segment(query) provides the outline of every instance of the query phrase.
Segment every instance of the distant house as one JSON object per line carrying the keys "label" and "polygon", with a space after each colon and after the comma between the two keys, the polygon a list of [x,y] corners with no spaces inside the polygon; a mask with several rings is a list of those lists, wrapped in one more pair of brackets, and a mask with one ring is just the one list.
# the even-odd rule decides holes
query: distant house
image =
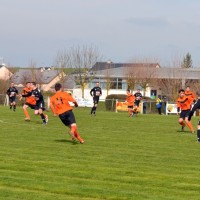
{"label": "distant house", "polygon": [[[94,78],[88,85],[85,90],[85,98],[91,98],[89,93],[91,88],[93,88],[96,84],[96,82],[99,82],[103,92],[101,99],[105,99],[107,95],[112,94],[126,94],[126,90],[128,89],[128,83],[131,79],[135,84],[133,89],[132,87],[133,93],[139,88],[143,94],[148,97],[155,97],[159,95],[166,95],[170,93],[174,84],[169,84],[171,83],[177,80],[177,87],[184,88],[186,84],[194,83],[194,82],[198,83],[200,75],[200,68],[188,68],[190,69],[182,68],[172,68],[162,67],[157,63],[122,63],[102,62],[98,62],[92,67],[91,72],[94,76]],[[74,93],[77,97],[80,96],[80,89],[74,89]],[[169,85],[165,85],[165,89],[159,84],[163,81]]]}
{"label": "distant house", "polygon": [[65,74],[51,68],[41,68],[32,70],[33,69],[25,69],[21,68],[13,75],[12,80],[15,84],[16,86],[20,87],[24,87],[27,81],[35,81],[39,86],[41,90],[46,91],[52,91],[54,90],[54,86],[56,83],[61,81],[62,78],[63,80],[63,87],[67,89],[72,89],[74,86],[74,81]]}
{"label": "distant house", "polygon": [[12,77],[13,73],[11,73],[11,71],[7,68],[5,64],[1,64],[0,67],[0,79],[3,80],[8,80]]}

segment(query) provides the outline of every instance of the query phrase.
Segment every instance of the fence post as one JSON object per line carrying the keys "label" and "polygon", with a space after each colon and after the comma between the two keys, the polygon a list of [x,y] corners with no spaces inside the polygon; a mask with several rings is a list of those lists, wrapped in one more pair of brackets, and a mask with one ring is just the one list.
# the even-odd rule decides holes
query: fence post
{"label": "fence post", "polygon": [[115,112],[117,113],[118,111],[117,112],[117,107],[118,99],[116,99],[116,100]]}

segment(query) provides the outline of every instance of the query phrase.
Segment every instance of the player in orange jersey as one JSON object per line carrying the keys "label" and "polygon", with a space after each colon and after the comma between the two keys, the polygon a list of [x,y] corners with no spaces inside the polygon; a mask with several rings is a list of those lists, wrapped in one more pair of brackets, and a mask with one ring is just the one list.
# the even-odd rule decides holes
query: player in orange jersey
{"label": "player in orange jersey", "polygon": [[[36,101],[34,97],[33,96],[29,96],[25,98],[25,104],[23,106],[23,111],[25,115],[25,119],[26,121],[30,121],[30,116],[27,109],[29,106],[31,109],[35,109],[36,103]],[[27,86],[23,88],[23,93],[21,94],[26,95],[28,94],[28,93],[32,91],[31,84],[31,82],[27,82],[26,85]]]}
{"label": "player in orange jersey", "polygon": [[192,102],[190,103],[195,103],[196,99],[196,97],[195,93],[190,90],[190,86],[187,86],[185,91],[185,95],[188,97],[190,97]]}
{"label": "player in orange jersey", "polygon": [[135,96],[131,93],[129,89],[128,88],[127,93],[126,100],[128,108],[129,117],[135,116],[134,115],[134,108]]}
{"label": "player in orange jersey", "polygon": [[83,144],[84,142],[84,141],[80,136],[77,131],[77,127],[75,117],[72,111],[74,109],[70,106],[69,101],[73,103],[74,103],[75,106],[78,107],[78,105],[76,101],[72,96],[67,93],[62,91],[62,85],[59,83],[58,82],[55,86],[56,94],[51,97],[50,100],[50,105],[51,109],[55,116],[55,114],[57,114],[64,125],[70,128],[70,136],[74,142],[76,137],[79,141],[79,142]]}
{"label": "player in orange jersey", "polygon": [[[185,95],[185,91],[182,89],[180,89],[179,92],[179,98],[177,100],[177,113],[178,111],[177,115],[180,112],[179,124],[182,126],[182,131],[184,131],[184,127],[187,125],[189,128],[192,134],[193,132],[194,134],[194,129],[191,122],[188,119],[190,112],[191,105],[192,101],[192,97],[191,99],[190,97]],[[184,122],[185,119],[185,124]],[[180,111],[181,109],[181,113]]]}

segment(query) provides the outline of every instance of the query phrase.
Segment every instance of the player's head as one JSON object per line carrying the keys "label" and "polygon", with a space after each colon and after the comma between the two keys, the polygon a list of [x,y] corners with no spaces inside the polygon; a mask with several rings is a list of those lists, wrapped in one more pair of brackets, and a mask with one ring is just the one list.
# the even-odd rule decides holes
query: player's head
{"label": "player's head", "polygon": [[30,84],[31,88],[35,89],[37,86],[36,87],[36,82],[31,82]]}
{"label": "player's head", "polygon": [[186,89],[186,91],[190,91],[190,86],[187,86]]}
{"label": "player's head", "polygon": [[186,94],[185,93],[184,89],[180,89],[179,92],[179,96],[182,97]]}
{"label": "player's head", "polygon": [[96,86],[99,87],[99,82],[96,82]]}
{"label": "player's head", "polygon": [[127,89],[127,94],[129,94],[131,92],[130,89]]}
{"label": "player's head", "polygon": [[14,82],[11,82],[10,86],[13,87],[14,87]]}
{"label": "player's head", "polygon": [[30,87],[31,82],[26,82],[26,87]]}
{"label": "player's head", "polygon": [[55,86],[55,90],[57,91],[61,90],[62,86],[60,83],[56,83]]}
{"label": "player's head", "polygon": [[137,92],[140,92],[140,89],[137,89]]}

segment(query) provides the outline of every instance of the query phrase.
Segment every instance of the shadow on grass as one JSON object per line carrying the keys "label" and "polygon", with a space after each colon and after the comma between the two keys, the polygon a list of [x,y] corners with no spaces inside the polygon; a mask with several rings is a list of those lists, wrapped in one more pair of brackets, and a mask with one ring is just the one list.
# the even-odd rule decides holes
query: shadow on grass
{"label": "shadow on grass", "polygon": [[78,141],[74,141],[65,139],[61,139],[57,140],[53,140],[56,142],[65,143],[70,143],[74,145],[80,143]]}

